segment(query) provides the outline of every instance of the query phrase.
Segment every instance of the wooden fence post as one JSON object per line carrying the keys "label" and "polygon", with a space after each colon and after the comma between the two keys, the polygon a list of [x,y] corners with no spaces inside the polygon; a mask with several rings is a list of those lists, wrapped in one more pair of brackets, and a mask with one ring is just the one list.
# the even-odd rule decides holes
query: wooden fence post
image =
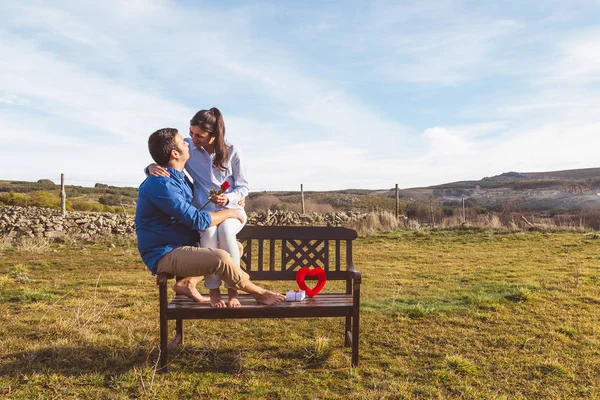
{"label": "wooden fence post", "polygon": [[399,213],[399,188],[397,183],[395,186],[395,215],[396,219],[398,219]]}
{"label": "wooden fence post", "polygon": [[430,204],[430,209],[431,221],[432,227],[435,228],[435,223],[434,214],[433,203],[431,199],[430,198],[429,206]]}
{"label": "wooden fence post", "polygon": [[64,183],[64,173],[61,173],[61,212],[63,217],[67,216],[66,215],[66,195]]}
{"label": "wooden fence post", "polygon": [[303,184],[300,185],[301,193],[301,201],[302,213],[304,216],[305,212],[305,202],[304,197]]}
{"label": "wooden fence post", "polygon": [[466,216],[465,203],[465,199],[463,196],[462,201],[462,220],[463,224],[466,223]]}

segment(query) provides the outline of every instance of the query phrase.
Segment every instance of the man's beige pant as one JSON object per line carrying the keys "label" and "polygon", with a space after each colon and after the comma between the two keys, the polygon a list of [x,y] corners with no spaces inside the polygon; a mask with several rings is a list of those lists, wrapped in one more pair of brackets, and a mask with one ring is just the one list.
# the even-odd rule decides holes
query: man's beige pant
{"label": "man's beige pant", "polygon": [[160,259],[157,265],[157,273],[164,272],[175,276],[184,277],[193,277],[214,274],[218,276],[232,288],[241,289],[245,287],[249,281],[249,276],[234,262],[229,254],[224,250],[191,246],[182,246],[171,251]]}

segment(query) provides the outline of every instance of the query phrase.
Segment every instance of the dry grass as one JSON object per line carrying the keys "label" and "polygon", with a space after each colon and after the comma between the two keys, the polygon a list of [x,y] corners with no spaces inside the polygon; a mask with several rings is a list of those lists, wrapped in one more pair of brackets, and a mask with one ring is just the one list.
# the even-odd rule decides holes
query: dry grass
{"label": "dry grass", "polygon": [[371,212],[367,214],[360,220],[349,225],[352,229],[356,229],[358,233],[366,236],[374,234],[380,231],[391,231],[405,228],[404,220],[400,219],[397,219],[393,213],[385,211],[380,212]]}
{"label": "dry grass", "polygon": [[16,248],[19,252],[26,253],[32,253],[39,254],[44,253],[49,251],[51,246],[52,241],[50,239],[43,237],[21,237],[17,242]]}
{"label": "dry grass", "polygon": [[[485,230],[419,230],[372,234],[355,242],[355,264],[363,274],[360,367],[350,369],[350,351],[343,346],[343,319],[187,321],[185,345],[171,354],[169,375],[156,374],[158,335],[157,291],[154,280],[140,262],[132,240],[50,244],[50,252],[27,254],[12,246],[0,252],[0,298],[2,314],[0,360],[0,397],[15,399],[44,398],[330,398],[334,399],[427,398],[541,398],[545,399],[600,398],[600,321],[600,234],[489,231]],[[30,279],[26,282],[13,279],[22,273]]]}
{"label": "dry grass", "polygon": [[0,251],[6,250],[12,247],[13,245],[13,240],[12,238],[5,235],[0,235]]}

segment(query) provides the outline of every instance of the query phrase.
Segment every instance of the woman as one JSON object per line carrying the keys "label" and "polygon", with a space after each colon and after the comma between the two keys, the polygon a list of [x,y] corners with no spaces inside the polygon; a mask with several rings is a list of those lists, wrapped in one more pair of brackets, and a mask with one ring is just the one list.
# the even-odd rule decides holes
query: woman
{"label": "woman", "polygon": [[[225,208],[238,208],[245,212],[237,203],[248,195],[248,186],[240,149],[225,141],[225,127],[222,114],[216,107],[209,110],[202,110],[196,113],[190,122],[190,138],[185,139],[190,145],[190,153],[191,157],[187,162],[185,168],[194,181],[194,206],[201,208],[211,199],[202,211],[215,211]],[[235,262],[240,265],[240,250],[237,244],[236,235],[245,224],[236,219],[228,219],[217,226],[214,226],[200,232],[200,246],[206,248],[218,248],[228,251]],[[215,275],[205,276],[205,286],[209,291],[211,305],[218,308],[225,307],[219,288],[221,283],[220,279]],[[237,290],[228,287],[228,307],[240,307]],[[148,168],[149,173],[156,176],[168,176],[168,172],[162,167],[152,163]],[[211,188],[218,190],[226,180],[231,186],[222,194],[211,196]]]}

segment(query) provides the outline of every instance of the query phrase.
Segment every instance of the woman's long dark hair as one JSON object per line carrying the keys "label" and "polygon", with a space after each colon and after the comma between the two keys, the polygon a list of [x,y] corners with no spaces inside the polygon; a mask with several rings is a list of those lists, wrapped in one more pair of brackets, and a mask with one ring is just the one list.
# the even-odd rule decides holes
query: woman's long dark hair
{"label": "woman's long dark hair", "polygon": [[202,110],[196,113],[190,121],[190,126],[197,126],[202,130],[209,133],[211,137],[214,137],[215,156],[213,162],[213,167],[223,170],[226,170],[226,161],[228,157],[228,149],[225,143],[224,137],[225,135],[225,127],[222,114],[217,108],[214,107],[209,110]]}

